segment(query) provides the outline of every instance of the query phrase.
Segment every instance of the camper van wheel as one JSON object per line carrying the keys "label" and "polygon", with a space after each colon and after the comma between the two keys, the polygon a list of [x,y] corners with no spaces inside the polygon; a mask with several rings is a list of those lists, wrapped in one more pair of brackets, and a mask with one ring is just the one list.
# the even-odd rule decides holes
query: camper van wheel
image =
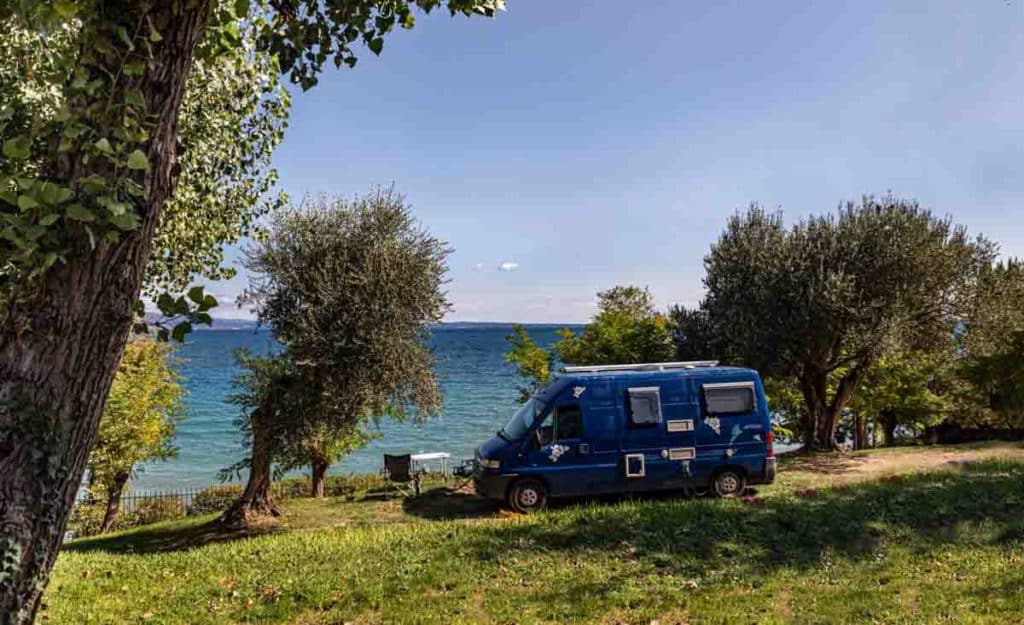
{"label": "camper van wheel", "polygon": [[744,490],[746,485],[744,476],[740,473],[732,469],[726,469],[717,474],[712,483],[712,489],[715,495],[719,497],[729,497],[741,495]]}
{"label": "camper van wheel", "polygon": [[532,479],[524,479],[514,483],[509,491],[507,503],[512,510],[522,513],[536,512],[545,508],[547,503],[547,488],[541,481]]}

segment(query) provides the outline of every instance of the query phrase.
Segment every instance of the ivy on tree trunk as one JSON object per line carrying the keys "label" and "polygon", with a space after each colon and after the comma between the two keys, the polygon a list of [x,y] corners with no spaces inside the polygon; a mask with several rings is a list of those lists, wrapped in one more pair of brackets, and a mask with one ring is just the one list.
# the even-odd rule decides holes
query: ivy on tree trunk
{"label": "ivy on tree trunk", "polygon": [[[209,9],[207,0],[184,3],[121,2],[110,9],[126,20],[151,20],[163,39],[154,45],[150,68],[136,81],[114,82],[111,99],[123,98],[123,89],[138,89],[144,96],[154,123],[144,147],[149,163],[143,197],[133,198],[131,208],[138,219],[138,227],[121,233],[117,240],[100,239],[91,253],[75,255],[43,274],[23,300],[9,303],[0,327],[0,564],[0,613],[11,623],[32,623],[63,537],[64,530],[97,430],[98,423],[132,320],[161,207],[174,190],[177,117],[192,59],[203,32]],[[79,151],[58,152],[56,146],[41,167],[49,179],[74,188],[88,172],[82,166]],[[93,43],[87,36],[82,42],[80,55],[88,54]]]}

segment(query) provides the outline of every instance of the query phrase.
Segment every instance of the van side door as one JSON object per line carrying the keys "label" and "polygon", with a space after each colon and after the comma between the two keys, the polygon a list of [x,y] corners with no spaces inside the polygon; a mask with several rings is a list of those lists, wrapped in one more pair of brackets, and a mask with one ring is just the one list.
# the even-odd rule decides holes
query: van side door
{"label": "van side door", "polygon": [[588,478],[585,454],[581,454],[581,444],[583,444],[585,419],[581,402],[573,400],[557,400],[538,428],[534,430],[526,444],[527,465],[535,470],[546,480],[551,496],[569,496],[583,493],[583,485]]}

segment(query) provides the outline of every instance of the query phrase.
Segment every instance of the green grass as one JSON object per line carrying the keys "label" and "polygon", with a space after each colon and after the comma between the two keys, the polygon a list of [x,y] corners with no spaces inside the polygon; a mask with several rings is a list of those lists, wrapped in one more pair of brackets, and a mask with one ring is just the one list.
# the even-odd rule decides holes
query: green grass
{"label": "green grass", "polygon": [[50,623],[537,623],[825,623],[1024,623],[1024,464],[1016,459],[982,459],[962,468],[905,473],[899,480],[858,477],[860,469],[845,468],[836,485],[810,494],[803,491],[815,470],[827,470],[831,457],[791,459],[788,479],[762,491],[763,501],[687,499],[665,497],[568,505],[534,516],[508,518],[468,497],[434,490],[422,500],[335,502],[292,501],[282,527],[254,537],[224,536],[199,517],[71,543],[59,559],[46,600],[45,616]]}

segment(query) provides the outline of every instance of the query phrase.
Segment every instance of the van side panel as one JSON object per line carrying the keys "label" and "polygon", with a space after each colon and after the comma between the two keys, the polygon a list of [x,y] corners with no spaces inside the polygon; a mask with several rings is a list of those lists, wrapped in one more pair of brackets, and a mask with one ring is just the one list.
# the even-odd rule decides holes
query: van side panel
{"label": "van side panel", "polygon": [[[758,482],[763,477],[767,452],[766,436],[770,429],[770,420],[762,386],[759,378],[751,372],[728,380],[718,377],[712,379],[693,378],[694,391],[700,402],[701,424],[697,433],[698,461],[697,466],[697,476],[702,480],[710,480],[716,471],[726,466],[740,467],[751,482]],[[711,415],[708,411],[704,394],[705,384],[748,383],[752,385],[754,403],[752,411],[740,414]]]}

